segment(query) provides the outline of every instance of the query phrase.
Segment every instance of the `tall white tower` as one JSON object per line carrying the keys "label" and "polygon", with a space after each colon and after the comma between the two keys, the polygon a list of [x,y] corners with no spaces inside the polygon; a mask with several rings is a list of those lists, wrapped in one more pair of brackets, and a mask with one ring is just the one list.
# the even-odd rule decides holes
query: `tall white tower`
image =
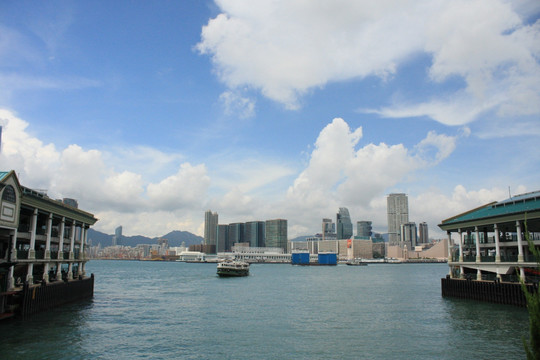
{"label": "tall white tower", "polygon": [[400,193],[396,193],[392,194],[389,194],[387,198],[387,215],[388,223],[389,245],[399,245],[401,238],[401,225],[409,222],[408,209],[408,199],[406,194]]}

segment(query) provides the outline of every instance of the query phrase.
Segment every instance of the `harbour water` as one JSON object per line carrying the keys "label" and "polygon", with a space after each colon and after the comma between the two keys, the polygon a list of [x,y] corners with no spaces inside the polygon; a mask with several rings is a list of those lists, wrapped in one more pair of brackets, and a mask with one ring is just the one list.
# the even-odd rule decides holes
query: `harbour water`
{"label": "harbour water", "polygon": [[528,317],[526,309],[507,306],[441,297],[440,280],[448,271],[447,264],[375,264],[359,267],[341,265],[328,267],[309,267],[285,265],[252,264],[249,277],[219,278],[216,274],[216,265],[167,262],[109,261],[92,261],[87,264],[87,272],[96,274],[95,298],[36,315],[26,320],[14,320],[0,323],[1,359],[373,359],[524,359],[522,337],[528,337]]}

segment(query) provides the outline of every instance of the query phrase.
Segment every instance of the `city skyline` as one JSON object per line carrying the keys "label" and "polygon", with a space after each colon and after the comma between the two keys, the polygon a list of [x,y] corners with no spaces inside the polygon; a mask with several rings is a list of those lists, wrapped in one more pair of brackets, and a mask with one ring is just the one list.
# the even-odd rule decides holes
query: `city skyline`
{"label": "city skyline", "polygon": [[285,2],[264,0],[255,8],[249,1],[119,2],[20,1],[0,3],[0,171],[14,170],[27,187],[46,190],[52,198],[72,198],[99,219],[94,228],[112,234],[117,224],[123,224],[125,235],[156,236],[175,229],[204,235],[204,218],[200,215],[208,208],[222,214],[222,221],[287,218],[291,238],[319,230],[321,218],[332,217],[338,207],[346,207],[356,219],[372,221],[373,231],[384,233],[387,227],[386,196],[391,193],[408,193],[411,219],[426,221],[433,239],[445,236],[437,226],[446,218],[508,196],[538,190],[540,174],[540,67],[537,40],[540,35],[540,4],[537,0],[408,1],[372,2],[347,0],[325,5],[293,0]]}

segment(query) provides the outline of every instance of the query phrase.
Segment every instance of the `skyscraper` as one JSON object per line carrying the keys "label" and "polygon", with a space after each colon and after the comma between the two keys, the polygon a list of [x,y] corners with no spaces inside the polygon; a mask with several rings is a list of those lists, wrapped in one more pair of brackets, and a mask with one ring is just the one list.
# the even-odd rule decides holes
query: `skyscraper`
{"label": "skyscraper", "polygon": [[244,241],[249,243],[251,247],[264,247],[265,227],[265,223],[261,221],[254,221],[250,222],[245,223],[244,233],[245,231]]}
{"label": "skyscraper", "polygon": [[115,234],[112,239],[112,245],[114,246],[121,245],[122,241],[122,230],[123,230],[122,226],[120,226],[115,229]]}
{"label": "skyscraper", "polygon": [[428,226],[426,222],[423,222],[419,224],[419,243],[425,244],[429,242],[428,230]]}
{"label": "skyscraper", "polygon": [[357,221],[357,236],[360,237],[370,237],[372,234],[372,222],[370,221]]}
{"label": "skyscraper", "polygon": [[400,193],[396,193],[392,194],[389,194],[387,198],[387,215],[388,223],[389,245],[398,245],[401,240],[401,224],[407,223],[409,222],[408,211],[408,199],[406,194]]}
{"label": "skyscraper", "polygon": [[322,223],[322,240],[334,239],[336,238],[335,227],[335,223],[333,223],[331,219],[325,218],[323,218]]}
{"label": "skyscraper", "polygon": [[275,247],[282,248],[287,253],[287,220],[283,219],[276,219],[274,220],[267,220],[265,224],[266,236],[265,247]]}
{"label": "skyscraper", "polygon": [[353,233],[353,228],[348,209],[344,207],[341,207],[336,215],[336,225],[337,239],[348,239],[352,237]]}
{"label": "skyscraper", "polygon": [[204,245],[216,245],[217,241],[218,214],[211,211],[210,209],[205,212],[205,216],[204,239]]}
{"label": "skyscraper", "polygon": [[229,248],[228,233],[228,225],[226,224],[221,224],[219,225],[218,226],[217,235],[216,252],[224,252]]}
{"label": "skyscraper", "polygon": [[417,228],[415,223],[413,222],[408,222],[406,223],[401,224],[401,230],[400,228],[401,236],[401,241],[400,245],[403,249],[404,248],[406,244],[408,250],[412,250],[417,244]]}

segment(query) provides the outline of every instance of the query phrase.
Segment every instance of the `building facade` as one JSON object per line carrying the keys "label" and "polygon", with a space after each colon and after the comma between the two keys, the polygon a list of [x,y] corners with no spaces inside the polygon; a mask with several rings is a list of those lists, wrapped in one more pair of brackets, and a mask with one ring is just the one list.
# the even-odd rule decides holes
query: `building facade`
{"label": "building facade", "polygon": [[283,219],[275,219],[273,220],[268,220],[265,222],[266,232],[265,243],[266,247],[276,248],[280,248],[287,252],[288,243],[287,224],[287,220]]}
{"label": "building facade", "polygon": [[418,227],[419,233],[418,242],[422,244],[426,244],[429,243],[428,224],[425,222],[421,222]]}
{"label": "building facade", "polygon": [[387,213],[388,227],[389,245],[398,245],[401,240],[401,225],[409,222],[408,205],[408,199],[406,194],[400,193],[394,193],[388,195],[387,200]]}
{"label": "building facade", "polygon": [[370,221],[357,221],[357,236],[360,237],[368,237],[372,236],[372,222]]}
{"label": "building facade", "polygon": [[205,211],[205,216],[204,239],[204,245],[216,245],[217,239],[218,214],[215,211],[214,213],[210,210]]}
{"label": "building facade", "polygon": [[244,227],[245,232],[244,241],[250,244],[250,247],[265,247],[265,223],[261,221],[254,221],[250,222],[246,222]]}
{"label": "building facade", "polygon": [[347,208],[341,207],[336,215],[336,231],[338,239],[350,239],[353,235],[353,228],[349,212]]}
{"label": "building facade", "polygon": [[408,222],[401,225],[400,233],[401,233],[400,247],[403,248],[407,247],[408,250],[413,250],[417,243],[417,228],[415,222]]}

